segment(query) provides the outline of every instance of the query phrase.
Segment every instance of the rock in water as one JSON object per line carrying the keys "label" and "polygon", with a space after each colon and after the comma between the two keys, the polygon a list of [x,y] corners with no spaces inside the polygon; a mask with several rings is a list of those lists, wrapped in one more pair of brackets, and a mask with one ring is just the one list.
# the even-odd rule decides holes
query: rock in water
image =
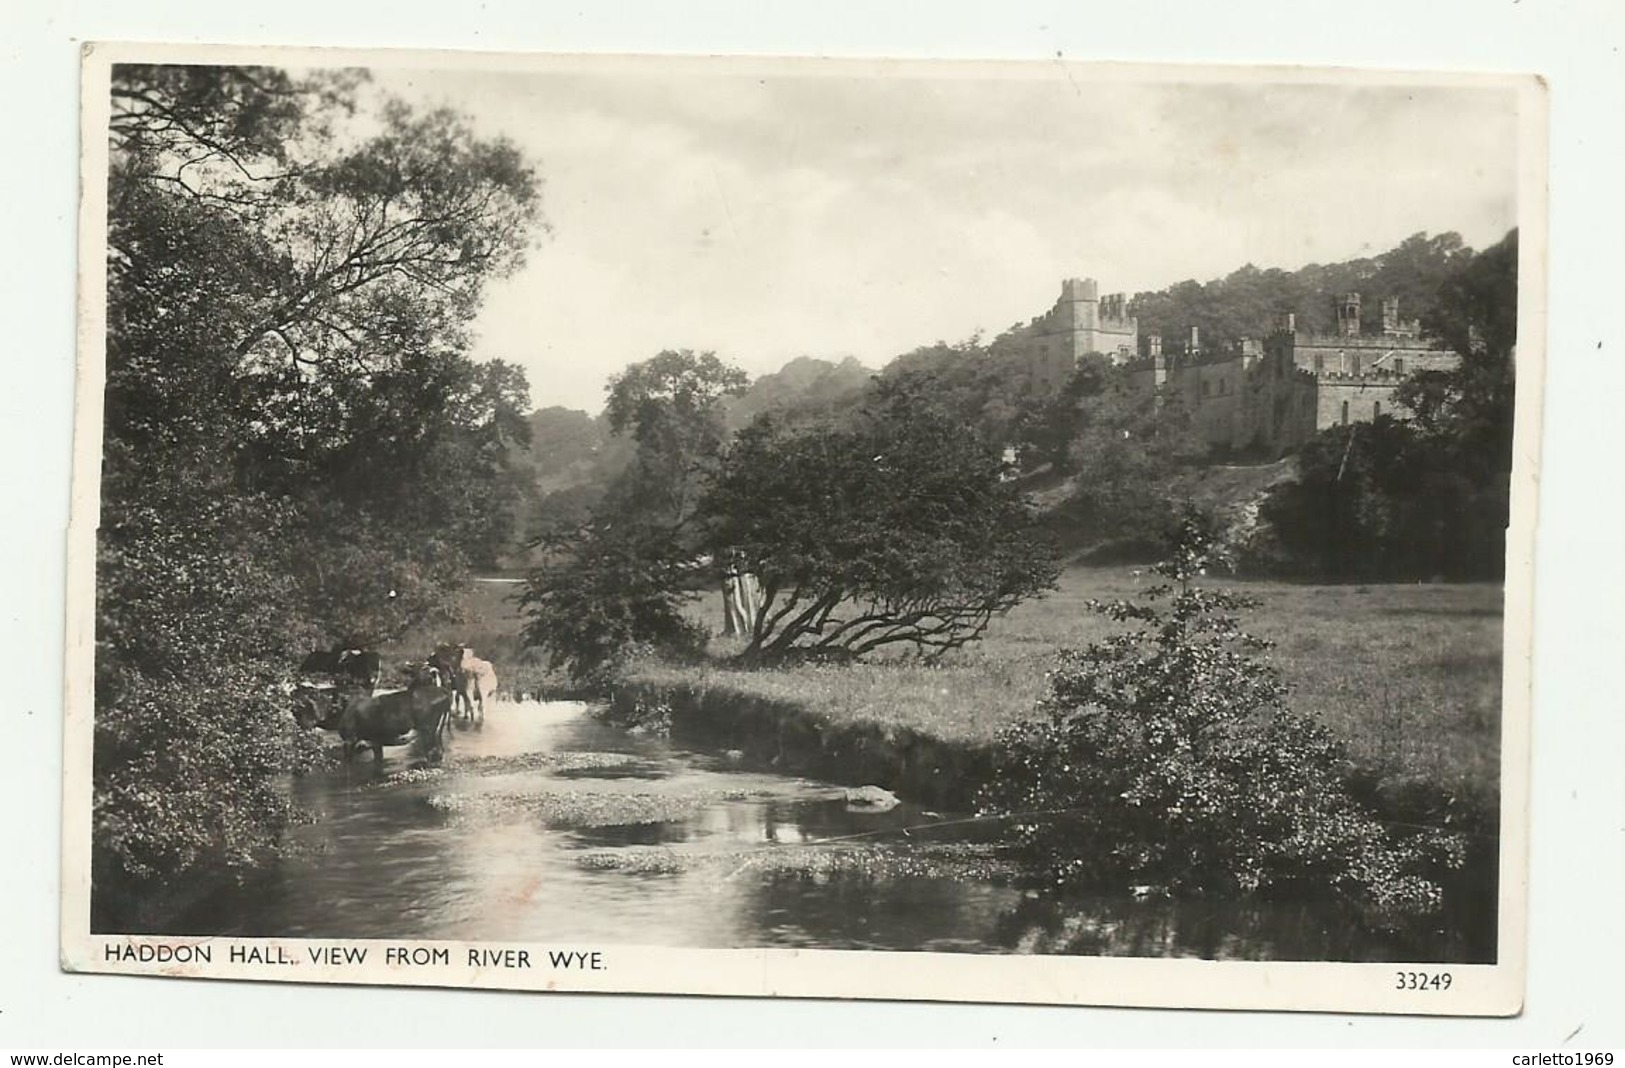
{"label": "rock in water", "polygon": [[845,790],[845,799],[849,810],[879,812],[889,811],[900,803],[899,799],[889,791],[875,785],[867,785]]}

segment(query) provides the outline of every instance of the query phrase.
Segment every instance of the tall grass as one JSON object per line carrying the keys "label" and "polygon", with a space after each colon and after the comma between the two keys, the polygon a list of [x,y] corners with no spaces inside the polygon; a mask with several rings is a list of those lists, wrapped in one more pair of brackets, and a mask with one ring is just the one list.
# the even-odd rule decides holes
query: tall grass
{"label": "tall grass", "polygon": [[[1386,777],[1415,777],[1490,802],[1497,791],[1499,750],[1502,591],[1493,585],[1409,585],[1331,586],[1215,580],[1208,585],[1233,588],[1262,600],[1245,621],[1248,630],[1277,644],[1266,656],[1292,688],[1291,706],[1318,718],[1347,741],[1353,759]],[[800,665],[790,668],[744,671],[729,667],[714,642],[712,661],[697,667],[645,662],[634,665],[632,675],[646,682],[702,682],[769,698],[799,702],[834,720],[911,726],[949,740],[985,744],[1006,724],[1032,713],[1059,651],[1104,639],[1119,625],[1085,607],[1089,599],[1135,598],[1155,578],[1124,568],[1073,567],[1064,574],[1058,592],[1019,607],[990,626],[984,641],[957,651],[934,666],[904,659],[852,665]],[[713,626],[721,609],[708,600],[695,608]]]}
{"label": "tall grass", "polygon": [[[1354,760],[1385,777],[1421,779],[1490,805],[1498,793],[1503,591],[1495,585],[1401,585],[1333,586],[1215,579],[1209,585],[1238,589],[1263,602],[1245,621],[1248,630],[1277,644],[1265,656],[1284,674],[1295,710],[1315,716],[1346,740]],[[1119,625],[1087,609],[1085,601],[1137,597],[1155,578],[1124,567],[1073,567],[1063,574],[1059,590],[995,620],[981,642],[955,652],[933,666],[900,657],[870,663],[813,665],[746,671],[729,666],[727,640],[714,637],[708,660],[695,666],[642,660],[628,669],[633,679],[654,684],[696,683],[803,705],[833,721],[910,727],[951,741],[984,744],[1003,726],[1032,712],[1059,651],[1104,639]],[[418,631],[382,650],[388,663],[423,656],[439,641],[460,641],[496,665],[502,690],[509,693],[563,692],[569,680],[546,669],[543,651],[522,647],[516,585],[477,582],[470,587],[461,623]],[[720,595],[694,602],[693,617],[713,629],[721,628]]]}

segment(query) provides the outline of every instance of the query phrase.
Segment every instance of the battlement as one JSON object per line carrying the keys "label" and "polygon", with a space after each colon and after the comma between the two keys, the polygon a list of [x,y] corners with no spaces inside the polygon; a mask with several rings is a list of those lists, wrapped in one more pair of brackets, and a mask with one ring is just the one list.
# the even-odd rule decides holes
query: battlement
{"label": "battlement", "polygon": [[1061,300],[1069,302],[1098,301],[1098,282],[1092,278],[1070,278],[1063,280]]}
{"label": "battlement", "polygon": [[1115,293],[1102,298],[1099,304],[1099,314],[1101,322],[1114,324],[1125,325],[1138,322],[1134,317],[1130,316],[1127,309],[1128,303],[1128,296],[1124,293]]}
{"label": "battlement", "polygon": [[1417,337],[1410,335],[1373,335],[1351,336],[1321,335],[1294,335],[1299,347],[1372,350],[1393,349],[1425,349],[1429,347],[1420,343]]}
{"label": "battlement", "polygon": [[1395,384],[1411,376],[1409,371],[1397,371],[1383,367],[1375,367],[1357,374],[1345,371],[1331,370],[1315,371],[1301,367],[1297,369],[1319,381],[1334,384],[1388,383]]}
{"label": "battlement", "polygon": [[1187,339],[1170,338],[1167,347],[1160,331],[1146,336],[1146,353],[1139,352],[1138,318],[1129,314],[1129,297],[1122,292],[1101,296],[1096,279],[1063,279],[1060,297],[1046,313],[1003,337],[994,348],[1002,356],[1024,362],[1037,383],[1058,390],[1083,356],[1094,352],[1112,356],[1136,389],[1175,390],[1189,407],[1196,431],[1212,445],[1231,449],[1260,448],[1280,453],[1310,439],[1318,429],[1387,417],[1409,418],[1398,399],[1400,384],[1417,371],[1452,367],[1459,358],[1424,341],[1416,320],[1401,320],[1398,297],[1381,298],[1381,333],[1361,330],[1361,294],[1350,292],[1337,297],[1335,333],[1299,333],[1296,314],[1284,312],[1267,325],[1262,337],[1242,338],[1238,344],[1204,349],[1200,330],[1190,325]]}

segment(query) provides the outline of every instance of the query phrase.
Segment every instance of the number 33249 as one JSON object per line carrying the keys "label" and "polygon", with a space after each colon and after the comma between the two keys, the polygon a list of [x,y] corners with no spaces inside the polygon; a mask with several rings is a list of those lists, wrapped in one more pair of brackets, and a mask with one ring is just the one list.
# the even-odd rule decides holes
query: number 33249
{"label": "number 33249", "polygon": [[1396,984],[1394,989],[1403,990],[1431,991],[1446,990],[1450,988],[1452,981],[1451,972],[1432,973],[1400,971],[1396,973]]}

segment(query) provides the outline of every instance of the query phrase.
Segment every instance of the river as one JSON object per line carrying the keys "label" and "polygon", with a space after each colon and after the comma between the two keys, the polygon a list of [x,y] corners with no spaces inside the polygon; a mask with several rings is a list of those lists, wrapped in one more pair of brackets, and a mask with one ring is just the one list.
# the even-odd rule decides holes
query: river
{"label": "river", "polygon": [[408,748],[388,749],[382,769],[365,753],[353,765],[306,775],[289,783],[296,803],[314,817],[290,834],[288,855],[272,868],[178,920],[171,933],[703,947],[803,947],[1304,960],[1450,959],[1461,955],[1458,940],[1441,933],[1435,945],[1399,947],[1326,906],[1249,902],[1138,900],[1129,895],[1059,897],[1020,890],[992,853],[989,824],[904,804],[883,812],[850,803],[844,788],[747,765],[737,753],[698,751],[603,724],[580,702],[502,703],[490,707],[482,730],[457,729],[441,769],[415,768]]}

